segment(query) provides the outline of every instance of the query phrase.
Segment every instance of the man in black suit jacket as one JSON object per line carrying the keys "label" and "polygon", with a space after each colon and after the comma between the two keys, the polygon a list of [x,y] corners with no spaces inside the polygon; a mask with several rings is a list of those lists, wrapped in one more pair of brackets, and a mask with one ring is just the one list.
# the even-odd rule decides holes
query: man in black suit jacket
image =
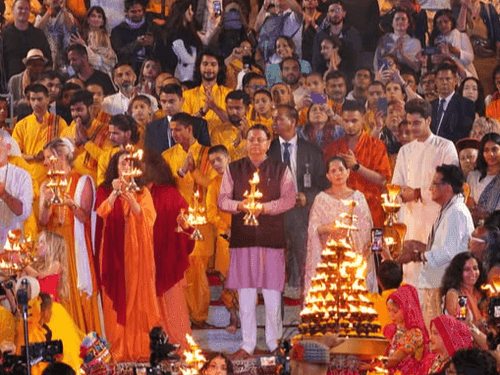
{"label": "man in black suit jacket", "polygon": [[307,252],[307,235],[309,212],[316,195],[328,187],[322,153],[318,147],[303,139],[299,138],[296,132],[296,126],[298,122],[298,111],[292,106],[284,104],[277,107],[277,114],[273,124],[273,130],[279,137],[272,142],[269,150],[268,155],[289,165],[296,185],[297,195],[296,206],[285,213],[284,223],[285,227],[285,237],[287,241],[287,261],[288,283],[291,287],[302,287],[303,281],[303,274]]}
{"label": "man in black suit jacket", "polygon": [[[182,88],[177,84],[169,84],[161,88],[160,95],[160,104],[165,115],[166,116],[152,122],[147,126],[145,134],[145,148],[155,150],[161,153],[167,149],[175,145],[175,141],[171,135],[169,120],[175,114],[182,112],[182,107],[184,100],[182,94]],[[193,135],[201,145],[210,147],[210,138],[207,123],[204,119],[197,117],[193,117]]]}
{"label": "man in black suit jacket", "polygon": [[455,88],[458,82],[457,77],[457,67],[450,64],[441,64],[438,68],[436,74],[436,84],[439,97],[431,102],[432,108],[432,114],[431,129],[433,133],[454,142],[454,143],[460,139],[468,137],[475,117],[475,106],[474,102],[455,93]]}

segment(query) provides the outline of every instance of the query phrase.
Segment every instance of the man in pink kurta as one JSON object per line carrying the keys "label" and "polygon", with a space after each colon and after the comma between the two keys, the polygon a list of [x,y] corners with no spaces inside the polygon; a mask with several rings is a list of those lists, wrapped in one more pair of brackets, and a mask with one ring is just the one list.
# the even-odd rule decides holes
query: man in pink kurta
{"label": "man in pink kurta", "polygon": [[[271,352],[277,348],[277,341],[282,335],[281,306],[281,293],[284,287],[285,277],[285,258],[284,251],[285,245],[283,219],[283,213],[294,207],[296,194],[292,176],[288,167],[279,161],[265,156],[271,141],[269,131],[262,125],[256,125],[248,131],[247,138],[248,157],[230,163],[223,177],[218,202],[220,209],[232,213],[232,219],[230,245],[231,257],[227,284],[228,288],[237,289],[239,293],[240,315],[243,340],[241,349],[233,355],[235,359],[247,358],[254,351],[257,338],[255,304],[257,289],[261,287],[266,307],[266,343]],[[244,226],[245,206],[244,190],[250,191],[249,181],[256,171],[259,175],[260,181],[257,187],[263,194],[261,211],[257,213],[259,226]]]}

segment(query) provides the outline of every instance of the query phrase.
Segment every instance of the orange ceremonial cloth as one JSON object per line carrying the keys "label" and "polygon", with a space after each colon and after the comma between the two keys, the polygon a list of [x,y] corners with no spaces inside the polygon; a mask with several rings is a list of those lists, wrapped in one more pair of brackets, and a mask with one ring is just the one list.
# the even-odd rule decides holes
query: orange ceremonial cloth
{"label": "orange ceremonial cloth", "polygon": [[[119,362],[147,361],[150,355],[149,344],[149,332],[155,326],[160,325],[160,314],[156,296],[155,279],[156,274],[153,245],[153,228],[156,217],[156,213],[151,195],[148,189],[144,188],[141,192],[135,194],[137,201],[141,208],[141,214],[135,215],[131,210],[130,206],[122,197],[118,197],[113,207],[105,199],[97,209],[97,214],[104,219],[103,236],[100,254],[103,308],[105,320],[106,335],[115,359]],[[117,214],[124,219],[125,225],[122,229],[124,238],[122,259],[123,265],[124,284],[117,285],[119,289],[124,289],[125,305],[117,307],[125,311],[115,311],[116,301],[112,300],[108,292],[106,281],[111,275],[104,275],[103,260],[104,256],[110,256],[104,247],[106,236],[112,236],[116,233],[109,233],[112,223],[108,223],[108,219],[112,221]],[[119,315],[124,317],[124,323],[119,323]],[[98,189],[98,197],[102,193],[103,186]],[[122,278],[116,277],[115,282],[120,283]],[[106,197],[111,193],[112,189],[107,189]],[[121,212],[112,212],[121,206]],[[102,198],[98,198],[96,205],[100,203]],[[118,275],[121,270],[117,269]]]}
{"label": "orange ceremonial cloth", "polygon": [[[67,126],[66,122],[59,116],[46,112],[43,117],[41,125],[37,120],[34,114],[28,116],[19,121],[14,128],[12,136],[17,142],[21,150],[24,155],[33,155],[43,150],[44,145],[55,138],[59,137],[62,132]],[[40,184],[44,181],[47,171],[42,162],[30,161],[31,173],[32,178]]]}
{"label": "orange ceremonial cloth", "polygon": [[[100,111],[96,117],[91,123],[86,132],[89,139],[87,143],[79,147],[75,151],[74,169],[82,175],[90,175],[95,182],[97,182],[97,170],[99,157],[107,150],[113,147],[109,139],[109,121],[112,116],[104,112]],[[74,121],[62,132],[61,137],[75,138],[76,128],[76,124]]]}
{"label": "orange ceremonial cloth", "polygon": [[492,117],[498,120],[500,120],[500,99],[490,102],[490,103],[486,108],[486,117]]}
{"label": "orange ceremonial cloth", "polygon": [[[355,148],[354,153],[358,163],[364,167],[383,175],[389,182],[392,175],[391,168],[386,148],[382,141],[371,136],[363,132],[360,137]],[[359,172],[351,171],[347,184],[351,189],[358,190],[364,194],[370,209],[375,227],[379,227],[383,226],[384,218],[384,212],[381,203],[382,186],[379,186],[367,181]],[[349,150],[346,136],[344,136],[330,143],[324,150],[325,160],[327,160],[331,157],[343,153],[348,153]]]}
{"label": "orange ceremonial cloth", "polygon": [[[46,226],[47,230],[53,231],[63,236],[66,241],[68,250],[67,258],[68,260],[69,300],[60,301],[80,329],[86,333],[94,331],[100,335],[102,334],[99,316],[97,286],[94,269],[91,233],[91,222],[89,218],[85,224],[85,240],[93,285],[93,294],[89,296],[78,289],[78,284],[77,263],[75,253],[74,223],[76,219],[73,212],[66,205],[60,206],[51,206],[50,218]],[[71,171],[67,194],[74,200],[77,185],[80,177],[77,172]]]}

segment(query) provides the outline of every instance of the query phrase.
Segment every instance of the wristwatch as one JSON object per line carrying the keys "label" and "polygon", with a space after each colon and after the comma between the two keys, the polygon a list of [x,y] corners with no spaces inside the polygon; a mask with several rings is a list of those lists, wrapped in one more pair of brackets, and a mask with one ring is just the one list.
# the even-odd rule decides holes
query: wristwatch
{"label": "wristwatch", "polygon": [[360,166],[359,162],[358,164],[357,162],[351,169],[353,170],[351,171],[355,171],[359,170]]}

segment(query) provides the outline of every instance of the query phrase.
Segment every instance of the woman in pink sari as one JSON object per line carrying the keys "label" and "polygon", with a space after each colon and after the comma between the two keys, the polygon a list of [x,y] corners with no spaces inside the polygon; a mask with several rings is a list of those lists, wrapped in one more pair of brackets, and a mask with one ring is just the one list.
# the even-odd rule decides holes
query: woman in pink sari
{"label": "woman in pink sari", "polygon": [[[340,156],[335,156],[328,160],[326,177],[331,182],[331,187],[316,196],[310,211],[308,231],[308,242],[304,282],[304,292],[306,296],[312,279],[316,272],[316,268],[321,258],[321,253],[329,238],[337,240],[346,238],[346,230],[335,227],[335,221],[342,221],[342,214],[349,212],[349,202],[355,202],[354,214],[357,218],[354,223],[358,230],[352,232],[349,240],[354,250],[361,253],[371,239],[372,217],[366,199],[362,193],[346,186],[350,171],[345,162]],[[367,288],[371,291],[377,287],[374,273],[367,272]]]}
{"label": "woman in pink sari", "polygon": [[431,322],[429,352],[422,362],[422,374],[434,374],[442,371],[451,359],[457,350],[463,348],[467,349],[472,347],[472,339],[469,327],[465,324],[454,317],[449,315],[443,315],[433,319]]}
{"label": "woman in pink sari", "polygon": [[394,374],[398,371],[406,375],[421,375],[421,362],[424,356],[429,339],[428,333],[423,318],[417,291],[412,285],[403,285],[396,291],[389,296],[387,303],[389,314],[394,323],[385,327],[384,335],[391,341],[387,353],[387,361],[386,366],[390,374]]}

